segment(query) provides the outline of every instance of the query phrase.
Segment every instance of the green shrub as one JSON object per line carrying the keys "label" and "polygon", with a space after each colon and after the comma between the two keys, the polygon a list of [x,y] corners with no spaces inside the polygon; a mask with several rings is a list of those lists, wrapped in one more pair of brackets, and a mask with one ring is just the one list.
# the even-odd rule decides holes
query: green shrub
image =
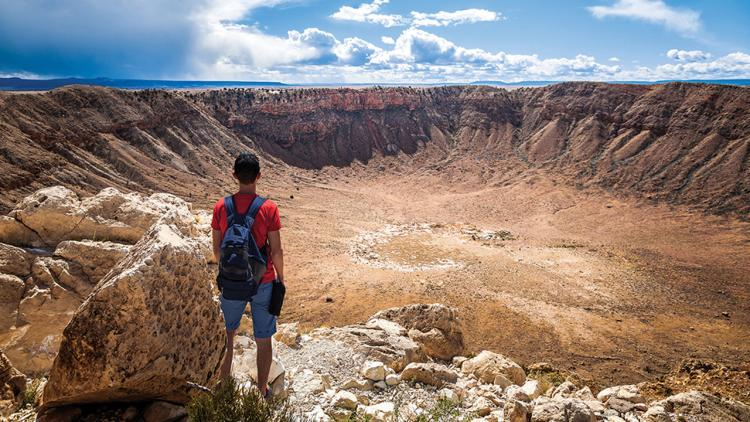
{"label": "green shrub", "polygon": [[43,378],[34,378],[31,382],[27,384],[25,391],[21,395],[21,402],[20,404],[21,408],[25,408],[26,406],[30,406],[35,407],[38,391],[41,385],[44,380]]}
{"label": "green shrub", "polygon": [[443,398],[440,398],[432,408],[428,409],[421,415],[417,418],[417,422],[453,422],[470,421],[473,417],[473,415],[467,415],[461,416],[460,403],[458,402]]}
{"label": "green shrub", "polygon": [[220,385],[213,393],[202,393],[194,397],[187,406],[189,419],[196,422],[290,422],[294,419],[290,408],[284,400],[274,399],[267,401],[262,397],[256,388],[244,388],[238,385],[234,379],[230,379]]}

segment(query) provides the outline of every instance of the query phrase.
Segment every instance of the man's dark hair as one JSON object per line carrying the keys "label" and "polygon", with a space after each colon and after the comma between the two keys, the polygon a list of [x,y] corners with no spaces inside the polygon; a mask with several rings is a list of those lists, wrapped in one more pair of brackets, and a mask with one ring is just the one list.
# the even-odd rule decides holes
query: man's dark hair
{"label": "man's dark hair", "polygon": [[241,183],[246,184],[254,182],[257,178],[260,171],[260,166],[258,158],[255,154],[246,152],[240,154],[236,159],[234,165],[234,174]]}

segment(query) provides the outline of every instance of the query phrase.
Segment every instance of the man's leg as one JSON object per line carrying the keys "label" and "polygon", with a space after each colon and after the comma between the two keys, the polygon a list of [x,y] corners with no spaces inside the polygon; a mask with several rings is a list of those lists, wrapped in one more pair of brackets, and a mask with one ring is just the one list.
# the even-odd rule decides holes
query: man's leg
{"label": "man's leg", "polygon": [[227,329],[226,333],[227,333],[225,348],[224,360],[220,369],[220,381],[226,381],[230,377],[233,357],[233,340],[236,330],[231,330]]}
{"label": "man's leg", "polygon": [[220,299],[221,309],[224,317],[226,332],[225,355],[220,370],[219,377],[222,382],[227,380],[231,375],[231,371],[233,356],[234,335],[239,327],[244,310],[248,302],[233,300],[227,300],[221,294]]}
{"label": "man's leg", "polygon": [[265,396],[267,392],[269,374],[273,356],[272,349],[272,338],[256,338],[257,356],[258,386],[262,395]]}
{"label": "man's leg", "polygon": [[251,305],[251,310],[253,322],[253,328],[257,349],[257,353],[258,387],[262,395],[266,396],[270,368],[272,364],[273,357],[272,350],[272,337],[276,330],[276,317],[268,313],[268,309],[271,299],[272,283],[265,283],[260,285],[257,294],[252,298]]}

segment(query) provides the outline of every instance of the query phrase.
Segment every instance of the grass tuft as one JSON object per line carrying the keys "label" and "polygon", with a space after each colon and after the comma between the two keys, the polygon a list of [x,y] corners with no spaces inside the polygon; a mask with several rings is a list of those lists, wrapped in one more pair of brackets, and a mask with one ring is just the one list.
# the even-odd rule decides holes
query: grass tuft
{"label": "grass tuft", "polygon": [[204,392],[194,397],[187,407],[189,419],[194,422],[258,422],[262,421],[275,422],[291,422],[295,419],[289,406],[284,400],[274,399],[267,401],[261,396],[256,388],[243,388],[232,378],[221,384],[213,393]]}

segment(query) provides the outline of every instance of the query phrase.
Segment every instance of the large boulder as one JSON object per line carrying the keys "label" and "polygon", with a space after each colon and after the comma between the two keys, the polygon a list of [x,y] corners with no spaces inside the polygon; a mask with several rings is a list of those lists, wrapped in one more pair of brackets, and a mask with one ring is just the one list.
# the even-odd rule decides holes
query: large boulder
{"label": "large boulder", "polygon": [[118,243],[106,241],[101,241],[83,240],[81,241],[64,241],[58,244],[55,250],[54,255],[61,257],[69,261],[74,262],[80,265],[82,271],[93,284],[95,284],[108,273],[111,268],[118,262],[126,256],[131,246]]}
{"label": "large boulder", "polygon": [[78,310],[63,332],[63,339],[44,391],[44,406],[57,406],[71,403],[129,401],[156,399],[180,402],[187,401],[191,383],[206,385],[215,377],[221,361],[225,339],[224,328],[218,303],[213,294],[213,281],[199,244],[194,238],[195,229],[192,225],[192,214],[177,209],[149,229],[147,233],[98,285]]}
{"label": "large boulder", "polygon": [[24,249],[4,243],[0,243],[0,273],[10,274],[22,277],[28,276],[31,271],[31,266],[34,259],[34,256],[25,251]]}
{"label": "large boulder", "polygon": [[[83,301],[93,289],[100,274],[108,272],[128,247],[107,242],[87,242],[65,241],[58,248],[58,252],[67,257],[78,261],[49,256],[36,258],[31,266],[31,272],[25,284],[17,277],[6,275],[0,275],[0,302],[8,304],[9,313],[0,315],[0,344],[24,372],[32,373],[49,371],[62,338],[62,331]],[[74,254],[77,249],[80,253]],[[22,297],[18,297],[19,291]]]}
{"label": "large boulder", "polygon": [[[31,275],[34,284],[40,288],[44,289],[53,286],[57,286],[63,289],[73,292],[80,297],[81,301],[91,292],[95,283],[91,282],[80,264],[53,257],[40,257],[33,262]],[[76,309],[69,309],[73,311]]]}
{"label": "large boulder", "polygon": [[75,232],[83,219],[80,210],[80,201],[77,195],[71,190],[61,186],[55,186],[42,189],[23,199],[10,214],[18,220],[25,226],[37,233],[45,243],[57,242],[68,236],[77,236]]}
{"label": "large boulder", "polygon": [[524,370],[516,363],[500,354],[485,350],[478,355],[464,362],[461,368],[464,373],[476,375],[475,376],[484,383],[493,383],[497,375],[502,375],[512,382],[517,385],[524,385],[526,378]]}
{"label": "large boulder", "polygon": [[39,286],[33,285],[27,288],[25,294],[18,307],[16,329],[0,333],[0,343],[8,356],[20,370],[26,373],[48,372],[57,353],[58,347],[62,338],[62,331],[81,303],[81,299],[78,294],[55,283],[47,286]]}
{"label": "large boulder", "polygon": [[690,391],[671,396],[661,401],[650,404],[652,408],[659,407],[669,414],[676,415],[680,415],[683,420],[698,420],[708,422],[729,422],[750,421],[750,406],[734,400],[717,397],[709,394],[696,391]]}
{"label": "large boulder", "polygon": [[149,227],[164,214],[178,207],[189,211],[189,204],[173,195],[161,193],[145,197],[135,193],[122,193],[114,188],[106,188],[93,197],[80,200],[77,194],[61,185],[40,190],[22,200],[9,215],[14,218],[38,235],[45,244],[53,246],[64,240],[76,240],[87,239],[120,241],[133,244],[138,241]]}
{"label": "large boulder", "polygon": [[407,329],[409,337],[420,345],[426,355],[438,359],[449,360],[463,352],[464,348],[464,339],[458,318],[454,309],[441,304],[415,304],[402,307],[391,308],[374,314],[372,319],[382,319],[396,322]]}
{"label": "large boulder", "polygon": [[43,246],[44,244],[39,236],[34,232],[14,218],[10,216],[0,216],[0,242],[14,245],[36,247]]}
{"label": "large boulder", "polygon": [[4,332],[8,330],[16,324],[18,315],[18,308],[25,289],[24,282],[16,276],[8,274],[0,274],[0,307],[3,311],[0,314],[0,332]]}
{"label": "large boulder", "polygon": [[10,389],[10,392],[15,396],[17,396],[26,390],[26,376],[15,368],[5,354],[0,350],[0,390]]}

